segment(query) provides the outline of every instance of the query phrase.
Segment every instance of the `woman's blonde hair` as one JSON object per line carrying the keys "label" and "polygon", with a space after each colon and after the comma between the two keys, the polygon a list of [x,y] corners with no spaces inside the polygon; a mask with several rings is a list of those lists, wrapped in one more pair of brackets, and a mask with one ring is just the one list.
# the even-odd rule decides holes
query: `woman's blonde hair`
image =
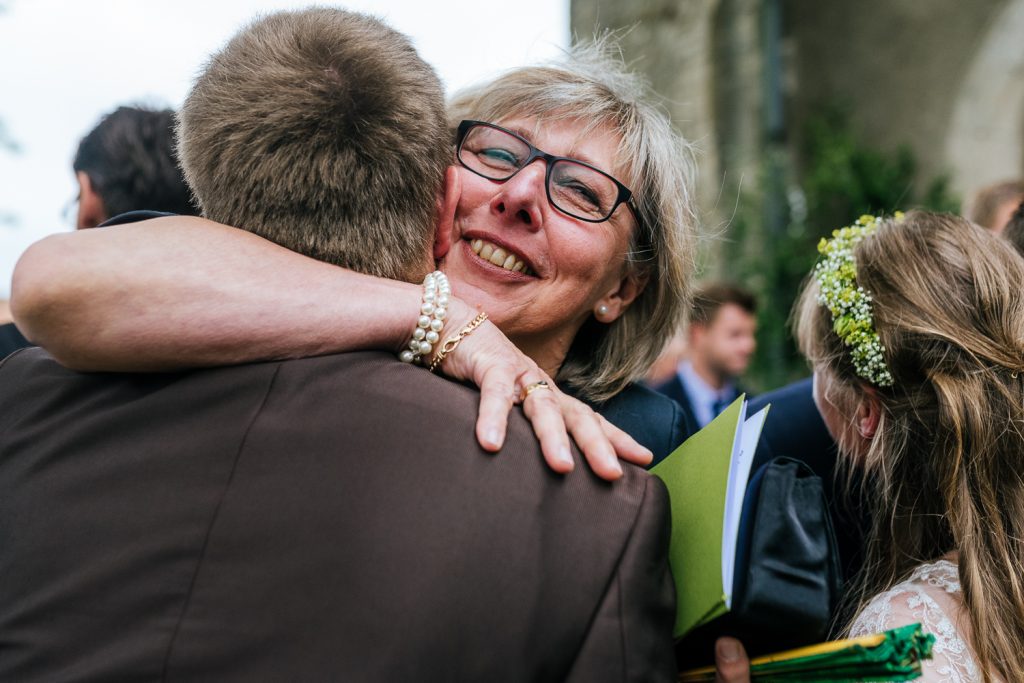
{"label": "woman's blonde hair", "polygon": [[587,122],[586,131],[607,127],[621,138],[616,167],[625,171],[621,181],[631,189],[639,223],[630,240],[627,275],[645,287],[623,315],[608,326],[590,318],[578,333],[559,372],[558,380],[572,386],[580,397],[599,402],[606,400],[643,375],[682,320],[690,300],[696,220],[692,186],[694,167],[689,144],[673,131],[667,115],[651,103],[644,82],[626,69],[605,41],[573,48],[557,63],[513,70],[488,83],[457,93],[449,104],[449,117],[453,130],[463,118],[496,122],[515,117],[535,118],[538,122],[569,119]]}
{"label": "woman's blonde hair", "polygon": [[[971,628],[971,643],[987,682],[994,671],[1007,681],[1024,680],[1024,343],[1024,262],[1008,243],[959,217],[912,211],[900,222],[890,219],[854,249],[858,284],[870,294],[875,324],[894,383],[891,387],[872,387],[855,373],[848,349],[832,330],[831,314],[816,301],[817,285],[810,281],[797,308],[797,335],[802,349],[828,389],[826,398],[846,416],[855,416],[860,402],[873,393],[880,405],[880,420],[866,455],[859,461],[869,482],[872,525],[859,595],[860,602],[904,579],[915,566],[955,550],[959,552],[959,573]],[[839,434],[840,450],[851,453],[849,438]]]}

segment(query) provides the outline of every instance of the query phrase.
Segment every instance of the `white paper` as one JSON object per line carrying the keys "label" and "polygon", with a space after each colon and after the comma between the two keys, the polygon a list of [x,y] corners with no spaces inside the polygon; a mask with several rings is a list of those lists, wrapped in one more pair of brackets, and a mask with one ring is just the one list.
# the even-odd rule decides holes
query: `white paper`
{"label": "white paper", "polygon": [[747,402],[744,401],[737,426],[726,494],[726,505],[723,523],[722,560],[722,574],[726,606],[731,609],[732,590],[739,529],[745,494],[758,441],[768,410],[768,405],[753,416],[746,418]]}

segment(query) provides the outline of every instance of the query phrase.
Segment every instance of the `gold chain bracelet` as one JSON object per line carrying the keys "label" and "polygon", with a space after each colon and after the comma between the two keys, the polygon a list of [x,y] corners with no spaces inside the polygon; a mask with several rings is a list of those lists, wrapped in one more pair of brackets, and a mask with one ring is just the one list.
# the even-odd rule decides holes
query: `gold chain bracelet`
{"label": "gold chain bracelet", "polygon": [[474,319],[455,335],[445,340],[427,369],[432,373],[438,368],[445,358],[455,350],[461,341],[483,323],[488,317],[486,312],[480,312]]}

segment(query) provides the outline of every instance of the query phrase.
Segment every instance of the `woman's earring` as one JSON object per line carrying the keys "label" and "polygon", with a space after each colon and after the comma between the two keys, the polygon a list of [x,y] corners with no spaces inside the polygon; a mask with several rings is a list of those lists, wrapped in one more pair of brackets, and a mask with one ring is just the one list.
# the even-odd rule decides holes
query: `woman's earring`
{"label": "woman's earring", "polygon": [[609,314],[609,308],[606,304],[600,304],[597,308],[596,313],[596,317],[600,322],[605,322]]}

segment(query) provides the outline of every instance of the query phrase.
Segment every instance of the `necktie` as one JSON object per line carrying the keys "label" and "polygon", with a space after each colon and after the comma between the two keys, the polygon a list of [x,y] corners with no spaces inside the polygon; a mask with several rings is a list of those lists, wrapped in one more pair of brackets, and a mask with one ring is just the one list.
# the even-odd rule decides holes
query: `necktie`
{"label": "necktie", "polygon": [[715,417],[722,413],[731,403],[729,399],[721,397],[714,401],[712,405],[713,417]]}

